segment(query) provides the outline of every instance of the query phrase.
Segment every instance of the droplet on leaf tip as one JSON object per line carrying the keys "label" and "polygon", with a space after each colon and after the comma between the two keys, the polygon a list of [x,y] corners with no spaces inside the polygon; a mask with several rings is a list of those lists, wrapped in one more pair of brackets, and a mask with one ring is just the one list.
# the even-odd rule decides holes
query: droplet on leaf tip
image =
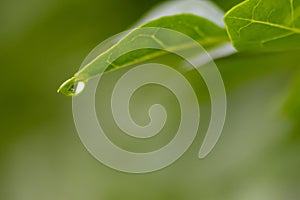
{"label": "droplet on leaf tip", "polygon": [[85,86],[85,82],[83,81],[76,81],[76,79],[77,78],[73,77],[69,79],[62,84],[57,91],[58,92],[63,94],[67,96],[75,96],[79,94],[84,90]]}

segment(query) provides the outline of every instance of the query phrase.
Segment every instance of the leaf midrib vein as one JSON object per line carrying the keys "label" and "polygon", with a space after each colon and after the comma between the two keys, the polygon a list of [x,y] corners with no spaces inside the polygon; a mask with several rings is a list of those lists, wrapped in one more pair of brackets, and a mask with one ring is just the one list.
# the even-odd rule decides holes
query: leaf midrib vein
{"label": "leaf midrib vein", "polygon": [[[160,51],[151,53],[128,62],[119,65],[115,65],[110,70],[103,72],[105,73],[109,73],[114,71],[120,68],[125,67],[138,63],[162,56],[168,53],[167,51],[174,51],[182,49],[186,49],[191,48],[193,47],[195,43],[193,42],[194,43],[189,43],[183,44],[176,46],[169,46],[171,47],[164,49],[167,50],[165,51]],[[224,43],[228,41],[228,38],[226,37],[209,37],[202,40],[195,40],[201,45],[212,45],[222,43]],[[86,73],[85,75],[82,74],[83,70],[81,70],[75,74],[75,77],[77,77],[77,79],[83,80],[85,81],[94,77],[95,76],[91,76],[85,77]],[[83,69],[87,67],[87,65],[89,65],[93,62],[91,62],[87,64]],[[104,54],[108,53],[109,52],[105,52]],[[78,78],[81,77],[83,78]]]}
{"label": "leaf midrib vein", "polygon": [[300,29],[298,28],[289,27],[284,25],[271,23],[272,22],[267,22],[253,19],[249,19],[240,17],[228,17],[228,18],[240,20],[246,21],[258,24],[261,24],[277,28],[286,30],[294,32],[300,34]]}

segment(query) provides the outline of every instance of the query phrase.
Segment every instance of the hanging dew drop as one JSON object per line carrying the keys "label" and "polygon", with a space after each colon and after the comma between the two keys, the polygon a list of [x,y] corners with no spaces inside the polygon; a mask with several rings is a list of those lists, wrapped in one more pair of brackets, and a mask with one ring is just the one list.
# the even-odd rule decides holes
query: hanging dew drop
{"label": "hanging dew drop", "polygon": [[75,96],[79,94],[84,90],[85,86],[85,82],[83,81],[77,81],[75,77],[72,77],[62,84],[57,91],[58,92],[63,94],[67,96]]}

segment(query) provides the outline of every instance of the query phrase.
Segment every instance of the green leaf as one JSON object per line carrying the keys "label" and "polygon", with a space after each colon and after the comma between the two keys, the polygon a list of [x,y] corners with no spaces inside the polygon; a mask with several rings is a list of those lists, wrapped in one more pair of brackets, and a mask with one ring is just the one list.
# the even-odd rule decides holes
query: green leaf
{"label": "green leaf", "polygon": [[[76,94],[77,86],[78,82],[84,82],[102,73],[122,68],[164,55],[166,51],[151,49],[145,49],[131,52],[120,57],[114,61],[110,60],[111,55],[127,48],[135,42],[143,43],[152,42],[164,45],[162,39],[158,37],[155,32],[148,34],[141,34],[138,27],[129,33],[116,44],[98,56],[85,66],[70,79],[61,86],[58,91],[68,96],[72,96]],[[192,14],[177,14],[179,15],[167,16],[148,22],[140,27],[142,28],[147,27],[167,28],[184,34],[192,38],[207,49],[211,49],[221,44],[228,42],[229,40],[225,29],[202,17]],[[172,46],[170,48],[177,50],[193,49],[188,44],[184,44]],[[106,67],[109,62],[109,68]],[[134,41],[137,37],[139,40]]]}
{"label": "green leaf", "polygon": [[235,47],[239,50],[264,50],[279,51],[295,49],[300,49],[300,0],[248,0],[233,8],[225,15],[225,23],[227,27],[229,35]]}
{"label": "green leaf", "polygon": [[148,22],[162,17],[169,16],[186,13],[192,14],[205,18],[219,26],[225,28],[225,25],[223,19],[225,13],[220,9],[213,3],[211,1],[203,0],[176,0],[172,1],[165,1],[157,5],[148,12],[139,20],[138,21],[134,27],[136,27],[144,24]]}

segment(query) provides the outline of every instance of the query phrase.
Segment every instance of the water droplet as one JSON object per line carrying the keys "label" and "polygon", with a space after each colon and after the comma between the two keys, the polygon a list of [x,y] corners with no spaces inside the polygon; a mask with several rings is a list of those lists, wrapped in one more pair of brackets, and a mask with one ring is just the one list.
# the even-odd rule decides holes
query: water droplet
{"label": "water droplet", "polygon": [[83,91],[85,87],[85,83],[83,81],[79,81],[81,82],[78,82],[75,89],[75,94],[74,92],[75,95],[79,94]]}
{"label": "water droplet", "polygon": [[75,96],[79,94],[84,90],[85,86],[85,82],[83,81],[77,81],[75,77],[73,77],[69,79],[60,86],[57,92],[61,93],[67,96]]}

